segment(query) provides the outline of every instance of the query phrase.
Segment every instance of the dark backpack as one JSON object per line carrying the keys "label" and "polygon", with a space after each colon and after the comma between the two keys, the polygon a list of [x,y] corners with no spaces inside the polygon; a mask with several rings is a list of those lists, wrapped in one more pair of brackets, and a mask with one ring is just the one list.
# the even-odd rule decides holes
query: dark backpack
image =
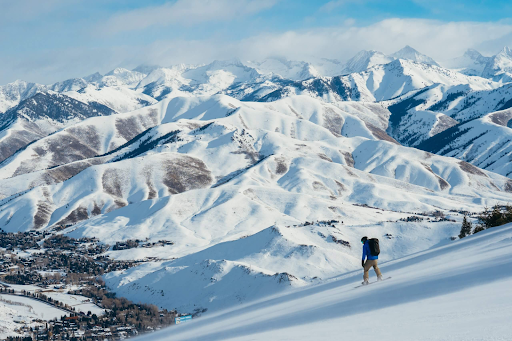
{"label": "dark backpack", "polygon": [[373,238],[368,240],[370,252],[372,256],[377,256],[380,254],[380,250],[379,241],[377,238]]}

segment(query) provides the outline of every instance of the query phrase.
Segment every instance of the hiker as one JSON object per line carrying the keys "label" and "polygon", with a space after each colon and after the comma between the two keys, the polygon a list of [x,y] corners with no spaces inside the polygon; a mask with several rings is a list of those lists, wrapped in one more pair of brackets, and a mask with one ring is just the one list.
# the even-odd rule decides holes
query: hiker
{"label": "hiker", "polygon": [[[376,255],[372,254],[370,246],[370,241],[366,236],[361,239],[361,243],[363,244],[362,265],[364,269],[363,282],[362,284],[365,285],[369,284],[369,271],[371,267],[373,267],[377,276],[378,281],[382,280],[382,275],[377,265],[378,261],[378,255],[380,252],[380,250],[376,250]],[[379,249],[378,240],[373,239],[371,241],[377,241],[377,249]]]}

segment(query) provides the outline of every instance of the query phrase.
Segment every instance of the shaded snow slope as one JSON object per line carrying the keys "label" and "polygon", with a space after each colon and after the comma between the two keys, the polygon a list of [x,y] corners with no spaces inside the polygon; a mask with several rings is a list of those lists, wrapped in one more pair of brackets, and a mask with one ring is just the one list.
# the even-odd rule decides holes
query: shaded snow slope
{"label": "shaded snow slope", "polygon": [[[244,205],[267,213],[268,218],[260,221],[259,229],[266,227],[278,216],[285,221],[300,221],[313,218],[339,217],[336,201],[370,205],[397,211],[430,211],[438,207],[456,209],[468,204],[485,205],[494,200],[509,201],[511,187],[508,179],[493,173],[480,170],[470,164],[401,146],[375,126],[370,126],[357,117],[336,107],[308,97],[294,97],[271,103],[247,103],[221,95],[213,97],[187,97],[168,100],[157,107],[145,108],[130,114],[91,118],[34,143],[4,162],[1,171],[5,199],[0,204],[0,216],[7,231],[75,223],[124,206],[158,198],[158,207],[171,207],[175,199],[162,197],[194,188],[213,187],[190,194],[185,212],[194,212],[195,219],[206,219],[218,209],[225,210],[220,203],[231,202],[242,210],[232,223],[225,222],[221,237],[254,215],[254,211],[243,209]],[[138,217],[138,223],[119,218],[118,214],[131,214],[131,208],[80,224],[80,231],[87,234],[114,218],[117,231],[104,236],[108,242],[121,239],[123,227],[138,230],[152,219],[156,219],[151,230],[140,230],[148,237],[156,237],[158,229],[165,230],[170,222],[167,208],[156,213],[156,218],[144,214]],[[302,194],[326,209],[309,213],[291,209],[302,202]],[[168,173],[160,178],[158,187],[142,176],[145,171],[151,179],[151,167],[163,167]],[[181,174],[192,174],[187,168],[201,170],[208,179],[197,186],[193,180]],[[176,224],[191,224],[189,214],[175,219]],[[207,245],[217,238],[198,238],[197,246]],[[282,201],[260,201],[271,192]],[[175,158],[175,168],[172,161],[164,161],[169,157]],[[150,201],[140,207],[154,206]],[[62,192],[75,194],[62,196]]]}
{"label": "shaded snow slope", "polygon": [[446,69],[437,66],[398,59],[384,65],[376,65],[363,72],[334,77],[325,77],[309,79],[301,82],[286,84],[281,88],[263,97],[261,101],[270,101],[289,96],[300,94],[316,97],[328,102],[345,101],[379,101],[388,100],[405,94],[409,92],[439,83],[449,86],[462,85],[468,85],[475,90],[491,90],[501,85],[479,77],[471,77]]}
{"label": "shaded snow slope", "polygon": [[64,165],[106,153],[130,140],[140,133],[159,122],[159,105],[153,107],[145,108],[128,114],[93,117],[70,126],[37,140],[14,154],[2,162],[0,170],[0,178],[7,178]]}
{"label": "shaded snow slope", "polygon": [[[410,340],[412,334],[416,340],[506,340],[509,336],[508,324],[512,299],[509,288],[512,283],[511,271],[512,225],[505,225],[435,248],[393,261],[381,263],[380,267],[385,276],[391,276],[390,280],[367,287],[354,289],[361,281],[361,271],[355,271],[315,286],[300,288],[199,318],[186,324],[171,327],[154,334],[142,336],[145,340],[290,340],[330,340],[342,330],[344,337],[354,340],[366,340],[377,335],[382,340]],[[376,280],[372,272],[370,280]],[[367,328],[370,320],[373,328]]]}
{"label": "shaded snow slope", "polygon": [[468,162],[480,168],[492,171],[508,177],[512,174],[512,165],[511,161],[512,149],[512,126],[509,122],[512,118],[512,109],[509,109],[489,114],[481,118],[473,120],[463,124],[457,125],[429,139],[418,145],[418,148],[441,155],[455,157]]}
{"label": "shaded snow slope", "polygon": [[112,109],[95,102],[87,104],[83,103],[61,94],[50,92],[45,93],[38,93],[32,97],[21,101],[17,106],[10,109],[0,117],[0,161],[3,161],[31,143],[46,137],[58,130],[71,125],[87,118],[101,116],[108,116],[115,113]]}
{"label": "shaded snow slope", "polygon": [[506,110],[512,107],[512,84],[506,84],[495,89],[485,90],[474,88],[470,85],[453,85],[436,84],[419,90],[413,91],[405,95],[382,104],[390,113],[387,133],[401,143],[410,146],[417,146],[432,137],[458,124],[481,118],[493,112]]}

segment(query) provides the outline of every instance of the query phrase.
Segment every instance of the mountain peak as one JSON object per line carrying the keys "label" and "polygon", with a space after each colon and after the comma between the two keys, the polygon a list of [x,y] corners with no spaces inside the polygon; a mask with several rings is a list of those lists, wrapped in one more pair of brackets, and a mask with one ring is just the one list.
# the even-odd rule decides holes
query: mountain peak
{"label": "mountain peak", "polygon": [[480,52],[474,49],[470,48],[466,50],[463,56],[469,58],[473,60],[478,60],[482,58],[483,56]]}
{"label": "mountain peak", "polygon": [[506,46],[498,53],[498,55],[512,57],[512,49],[510,47]]}
{"label": "mountain peak", "polygon": [[406,45],[405,47],[400,50],[400,51],[405,52],[416,53],[420,53],[415,49],[410,46],[411,45]]}
{"label": "mountain peak", "polygon": [[100,81],[103,77],[103,75],[98,72],[95,73],[90,75],[83,78],[86,81],[92,83]]}
{"label": "mountain peak", "polygon": [[416,62],[439,66],[432,58],[423,54],[419,52],[415,49],[408,45],[405,46],[405,47],[398,51],[392,54],[391,56],[395,58],[402,59],[411,60]]}
{"label": "mountain peak", "polygon": [[372,50],[362,50],[349,60],[347,62],[345,66],[344,73],[356,73],[361,72],[375,65],[386,64],[392,61],[395,58],[387,56],[382,53],[378,51]]}
{"label": "mountain peak", "polygon": [[132,71],[137,72],[148,75],[153,71],[160,68],[161,67],[157,65],[141,64],[132,70]]}
{"label": "mountain peak", "polygon": [[116,68],[107,73],[106,76],[113,75],[122,74],[131,72],[130,70],[123,68],[119,67],[117,68]]}

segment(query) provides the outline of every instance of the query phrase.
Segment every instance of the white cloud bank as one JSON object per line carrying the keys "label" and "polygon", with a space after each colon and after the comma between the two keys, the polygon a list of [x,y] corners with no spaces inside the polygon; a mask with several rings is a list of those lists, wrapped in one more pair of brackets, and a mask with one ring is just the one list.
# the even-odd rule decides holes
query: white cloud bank
{"label": "white cloud bank", "polygon": [[99,26],[99,32],[110,34],[115,34],[127,31],[131,31],[143,29],[153,26],[163,26],[179,24],[190,26],[198,23],[222,21],[238,19],[258,13],[274,6],[277,0],[179,0],[175,2],[169,2],[162,5],[142,8],[114,15],[104,24]]}
{"label": "white cloud bank", "polygon": [[145,48],[149,63],[168,65],[182,62],[189,63],[209,62],[214,59],[226,59],[236,57],[243,59],[260,59],[270,56],[279,56],[291,59],[329,58],[347,60],[362,49],[371,49],[390,54],[407,45],[411,46],[441,62],[460,56],[469,48],[481,49],[482,53],[490,55],[496,53],[505,45],[512,45],[512,25],[507,23],[447,22],[417,19],[387,19],[368,26],[346,26],[346,21],[339,27],[322,28],[303,31],[290,31],[278,34],[270,33],[262,34],[237,41],[226,42],[221,40],[193,41],[172,40],[153,43]]}
{"label": "white cloud bank", "polygon": [[[0,64],[17,78],[47,83],[67,78],[83,76],[97,71],[104,72],[117,66],[132,67],[142,63],[156,64],[166,66],[178,63],[206,63],[216,59],[228,59],[235,58],[256,60],[271,56],[280,56],[285,58],[306,60],[321,57],[346,60],[362,49],[373,49],[388,53],[394,52],[407,44],[432,57],[441,63],[462,54],[467,48],[475,48],[488,55],[498,52],[505,45],[512,45],[512,24],[504,22],[444,22],[432,20],[408,19],[387,19],[368,26],[347,26],[345,22],[335,27],[277,33],[265,33],[235,41],[226,41],[221,38],[205,40],[188,40],[170,39],[137,46],[117,45],[94,49],[64,49],[20,57],[15,60],[0,55]],[[149,24],[142,21],[140,28]]]}

